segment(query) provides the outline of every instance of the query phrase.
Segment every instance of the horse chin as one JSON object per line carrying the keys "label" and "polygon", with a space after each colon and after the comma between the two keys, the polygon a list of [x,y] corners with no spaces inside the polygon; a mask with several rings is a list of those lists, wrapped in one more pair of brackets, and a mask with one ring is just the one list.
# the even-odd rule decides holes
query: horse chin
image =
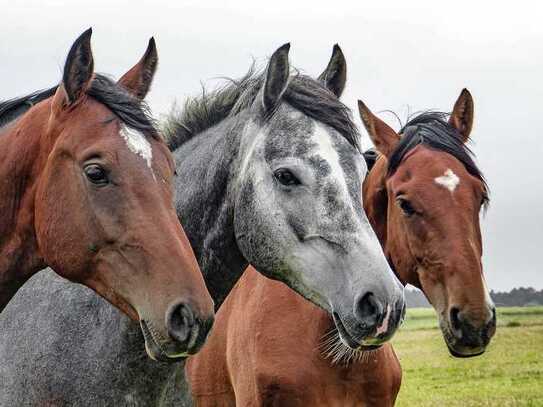
{"label": "horse chin", "polygon": [[347,330],[343,324],[339,315],[334,311],[332,315],[333,317],[334,323],[339,334],[339,338],[344,345],[351,349],[356,350],[360,347],[360,343],[354,340]]}
{"label": "horse chin", "polygon": [[387,339],[379,338],[374,336],[366,337],[360,340],[355,340],[351,334],[349,333],[338,314],[335,312],[333,312],[332,316],[341,341],[345,346],[353,350],[362,351],[369,351],[378,349],[384,344],[389,340]]}
{"label": "horse chin", "polygon": [[467,358],[479,356],[483,354],[486,350],[486,346],[469,347],[471,346],[462,345],[455,337],[447,323],[440,320],[440,326],[444,340],[448,349],[450,354],[454,357],[459,358]]}
{"label": "horse chin", "polygon": [[379,349],[384,345],[382,344],[379,344],[375,345],[362,345],[357,349],[360,351],[371,351]]}
{"label": "horse chin", "polygon": [[477,356],[481,355],[486,351],[486,347],[482,346],[474,347],[464,346],[450,336],[453,336],[449,333],[445,334],[445,332],[443,332],[444,339],[450,354],[454,357],[459,358],[468,358]]}
{"label": "horse chin", "polygon": [[484,347],[475,349],[467,348],[461,348],[453,349],[447,342],[447,346],[449,351],[451,355],[457,358],[468,358],[482,355],[485,351],[486,350]]}
{"label": "horse chin", "polygon": [[353,338],[344,325],[339,316],[336,312],[333,312],[333,319],[341,341],[344,345],[352,350],[356,350],[361,351],[378,349],[382,345],[382,341],[375,338],[367,338],[361,341],[358,341]]}
{"label": "horse chin", "polygon": [[166,353],[155,339],[148,325],[144,320],[140,320],[140,324],[141,330],[143,334],[145,342],[145,349],[147,354],[151,359],[155,361],[172,363],[182,361],[188,357],[188,353],[181,353],[174,355],[170,355]]}

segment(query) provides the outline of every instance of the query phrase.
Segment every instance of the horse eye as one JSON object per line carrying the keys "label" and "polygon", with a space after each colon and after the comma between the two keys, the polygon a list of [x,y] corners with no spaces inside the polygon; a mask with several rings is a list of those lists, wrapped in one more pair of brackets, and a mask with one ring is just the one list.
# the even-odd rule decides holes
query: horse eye
{"label": "horse eye", "polygon": [[296,178],[292,172],[287,169],[282,168],[277,170],[274,173],[275,178],[283,185],[287,186],[298,185],[302,183]]}
{"label": "horse eye", "polygon": [[415,214],[417,212],[415,210],[409,201],[404,198],[397,198],[398,205],[399,205],[401,209],[407,217],[409,217]]}
{"label": "horse eye", "polygon": [[96,164],[90,164],[84,167],[84,171],[86,176],[88,180],[94,184],[100,185],[104,185],[109,182],[106,171],[100,165]]}

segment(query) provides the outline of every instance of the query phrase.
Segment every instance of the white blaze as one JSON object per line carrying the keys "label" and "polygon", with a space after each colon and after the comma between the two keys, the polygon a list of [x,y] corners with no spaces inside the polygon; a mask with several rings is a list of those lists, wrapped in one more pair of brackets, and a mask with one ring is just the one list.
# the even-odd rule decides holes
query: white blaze
{"label": "white blaze", "polygon": [[124,139],[130,151],[144,159],[148,167],[152,170],[152,150],[151,146],[149,142],[144,135],[137,131],[129,128],[125,126],[123,126],[120,133],[122,138]]}
{"label": "white blaze", "polygon": [[485,322],[489,323],[493,316],[492,311],[495,307],[495,305],[490,295],[490,292],[488,288],[486,282],[486,278],[485,280],[484,275],[482,275],[483,283],[483,288],[485,292],[485,302],[489,312],[489,316],[487,321]]}
{"label": "white blaze", "polygon": [[[340,157],[335,147],[333,146],[330,134],[327,131],[324,126],[319,123],[315,123],[315,131],[313,135],[313,139],[318,146],[318,150],[321,157],[331,166],[331,178],[336,180],[344,194],[348,196],[348,189],[345,178],[345,175],[340,163]],[[349,202],[348,198],[345,202]]]}
{"label": "white blaze", "polygon": [[460,181],[459,177],[450,169],[447,169],[443,175],[439,177],[436,177],[434,181],[438,184],[448,189],[451,193],[454,192]]}

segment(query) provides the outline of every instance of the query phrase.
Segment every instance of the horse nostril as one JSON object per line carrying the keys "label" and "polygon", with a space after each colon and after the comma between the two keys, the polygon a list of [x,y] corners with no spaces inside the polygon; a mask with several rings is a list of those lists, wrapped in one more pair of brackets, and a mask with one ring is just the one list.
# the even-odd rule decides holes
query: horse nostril
{"label": "horse nostril", "polygon": [[457,307],[451,307],[450,312],[450,319],[453,329],[458,331],[461,330],[460,311]]}
{"label": "horse nostril", "polygon": [[170,336],[177,341],[183,343],[189,340],[191,331],[195,323],[195,319],[194,314],[190,307],[184,303],[177,303],[179,304],[172,305],[167,313],[166,322],[167,329]]}
{"label": "horse nostril", "polygon": [[380,317],[383,312],[383,306],[372,292],[368,292],[361,296],[355,304],[355,314],[359,322],[366,327],[372,327],[376,325],[379,321]]}

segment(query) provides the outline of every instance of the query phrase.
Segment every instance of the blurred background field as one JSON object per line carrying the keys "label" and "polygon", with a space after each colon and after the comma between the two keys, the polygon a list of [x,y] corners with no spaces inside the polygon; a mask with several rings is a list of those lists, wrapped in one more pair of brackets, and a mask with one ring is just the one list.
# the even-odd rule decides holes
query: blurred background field
{"label": "blurred background field", "polygon": [[486,353],[478,357],[466,359],[456,359],[449,355],[437,325],[437,321],[434,310],[429,308],[408,309],[406,321],[401,330],[393,340],[394,348],[400,360],[403,372],[402,385],[397,402],[398,407],[412,406],[543,406],[543,306],[536,307],[506,307],[498,308],[498,329]]}

